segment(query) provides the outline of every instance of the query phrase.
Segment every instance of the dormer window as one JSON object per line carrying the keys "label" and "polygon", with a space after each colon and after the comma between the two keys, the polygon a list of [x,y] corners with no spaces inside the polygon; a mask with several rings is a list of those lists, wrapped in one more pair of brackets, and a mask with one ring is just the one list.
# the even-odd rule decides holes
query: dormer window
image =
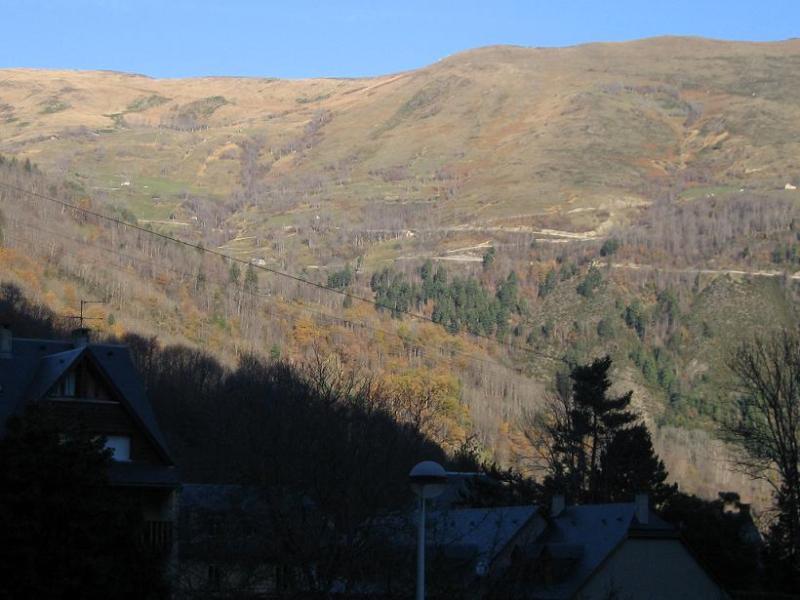
{"label": "dormer window", "polygon": [[76,397],[77,384],[76,386],[77,378],[74,368],[66,373],[56,385],[51,394],[51,395],[61,397]]}
{"label": "dormer window", "polygon": [[115,401],[100,379],[94,368],[88,362],[83,362],[73,367],[62,376],[49,392],[49,397],[101,401]]}

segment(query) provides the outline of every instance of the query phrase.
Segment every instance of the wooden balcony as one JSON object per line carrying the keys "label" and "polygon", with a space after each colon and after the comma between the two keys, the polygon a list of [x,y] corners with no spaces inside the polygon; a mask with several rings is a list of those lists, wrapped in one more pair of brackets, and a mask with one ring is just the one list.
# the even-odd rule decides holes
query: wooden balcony
{"label": "wooden balcony", "polygon": [[145,530],[143,536],[145,545],[150,548],[157,551],[168,552],[172,548],[174,533],[174,523],[171,521],[145,521]]}

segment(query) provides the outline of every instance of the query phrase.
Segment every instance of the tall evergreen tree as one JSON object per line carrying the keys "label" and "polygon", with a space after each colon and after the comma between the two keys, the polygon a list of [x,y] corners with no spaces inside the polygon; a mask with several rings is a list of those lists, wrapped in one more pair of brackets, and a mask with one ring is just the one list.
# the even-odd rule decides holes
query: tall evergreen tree
{"label": "tall evergreen tree", "polygon": [[574,404],[572,411],[573,434],[575,442],[581,450],[581,461],[584,466],[584,493],[588,501],[598,501],[601,483],[600,458],[605,448],[618,432],[636,420],[636,416],[628,410],[632,396],[632,391],[617,397],[607,395],[611,385],[609,373],[612,362],[609,356],[595,360],[589,365],[575,367],[570,376],[572,380],[572,395]]}
{"label": "tall evergreen tree", "polygon": [[666,484],[667,474],[663,464],[656,456],[647,428],[630,409],[632,391],[615,397],[609,394],[611,384],[609,373],[612,363],[609,356],[594,360],[591,364],[575,366],[567,377],[562,373],[556,379],[556,394],[550,402],[547,410],[534,416],[528,435],[548,471],[543,485],[552,493],[563,493],[573,502],[597,502],[630,500],[636,492],[650,492],[658,503],[662,502],[675,488]]}
{"label": "tall evergreen tree", "polygon": [[677,491],[677,485],[665,483],[668,475],[664,464],[655,453],[649,431],[644,423],[640,423],[617,432],[604,450],[601,459],[601,479],[602,483],[601,496],[604,501],[617,502],[629,501],[638,493],[648,493],[654,506],[659,506]]}

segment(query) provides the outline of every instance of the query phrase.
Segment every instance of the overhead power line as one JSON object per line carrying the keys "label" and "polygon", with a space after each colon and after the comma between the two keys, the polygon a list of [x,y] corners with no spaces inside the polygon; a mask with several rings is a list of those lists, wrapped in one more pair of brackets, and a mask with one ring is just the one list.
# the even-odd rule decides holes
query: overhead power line
{"label": "overhead power line", "polygon": [[[200,252],[219,257],[227,261],[234,262],[306,285],[374,306],[375,308],[390,310],[419,320],[441,325],[437,321],[426,315],[405,309],[400,309],[382,304],[373,300],[348,291],[342,290],[264,265],[255,264],[248,260],[234,257],[214,249],[207,248],[200,244],[184,240],[83,207],[78,206],[60,199],[0,181],[0,186],[20,193],[29,195],[93,217],[150,235]],[[502,342],[493,337],[483,334],[466,331],[467,335],[476,338],[486,340],[496,345],[541,356],[550,360],[563,361],[563,357],[555,356],[532,347]]]}
{"label": "overhead power line", "polygon": [[[361,321],[331,314],[317,309],[299,300],[287,300],[286,309],[299,309],[315,316],[337,322],[345,326],[352,326],[361,329],[395,337],[414,348],[423,349],[433,349],[439,351],[439,356],[423,356],[456,367],[457,362],[440,353],[444,352],[453,355],[460,355],[469,360],[506,368],[504,364],[494,359],[480,356],[455,348],[448,348],[421,340],[409,340],[398,332],[373,326]],[[76,244],[93,248],[142,264],[188,278],[197,274],[162,265],[153,261],[119,252],[109,248],[28,223],[24,221],[16,220],[14,225],[28,228],[36,231],[61,238]],[[95,260],[81,258],[78,262],[117,271],[127,275],[137,274],[135,270],[123,268]],[[261,289],[254,291],[242,288],[241,293],[261,299],[273,299],[273,294]],[[279,314],[268,310],[268,314],[276,318],[296,322],[297,318],[289,314]],[[35,247],[36,243],[6,234],[6,239],[14,239],[19,243]]]}

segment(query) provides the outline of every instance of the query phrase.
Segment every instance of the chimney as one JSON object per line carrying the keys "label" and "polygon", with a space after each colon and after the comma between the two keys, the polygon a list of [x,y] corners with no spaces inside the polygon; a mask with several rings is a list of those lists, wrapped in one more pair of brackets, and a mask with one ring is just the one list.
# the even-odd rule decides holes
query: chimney
{"label": "chimney", "polygon": [[551,497],[551,503],[550,516],[555,517],[559,516],[565,509],[565,496],[561,494],[557,494]]}
{"label": "chimney", "polygon": [[12,358],[12,346],[13,336],[9,325],[3,324],[0,328],[0,359],[8,359]]}
{"label": "chimney", "polygon": [[640,525],[647,525],[649,518],[649,499],[648,494],[637,494],[635,497],[635,515],[637,520]]}
{"label": "chimney", "polygon": [[78,348],[83,347],[88,345],[90,340],[90,330],[85,327],[80,327],[72,330],[72,341],[75,347]]}

